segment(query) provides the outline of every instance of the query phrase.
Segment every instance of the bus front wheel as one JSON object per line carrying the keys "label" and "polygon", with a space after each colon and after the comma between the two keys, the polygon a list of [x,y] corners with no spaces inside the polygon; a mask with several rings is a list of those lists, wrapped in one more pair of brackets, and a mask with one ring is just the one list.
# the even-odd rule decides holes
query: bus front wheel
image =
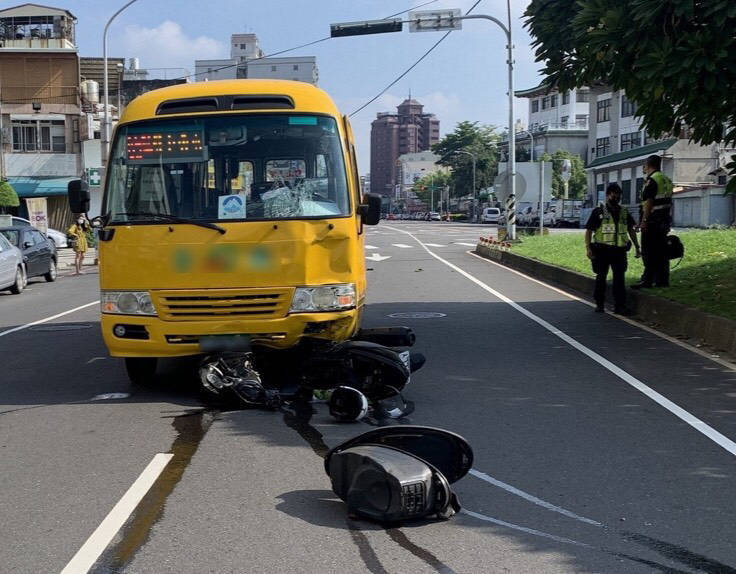
{"label": "bus front wheel", "polygon": [[129,379],[133,384],[140,385],[152,385],[155,379],[157,363],[157,358],[144,357],[144,358],[137,357],[135,358],[125,358],[125,363],[126,369]]}

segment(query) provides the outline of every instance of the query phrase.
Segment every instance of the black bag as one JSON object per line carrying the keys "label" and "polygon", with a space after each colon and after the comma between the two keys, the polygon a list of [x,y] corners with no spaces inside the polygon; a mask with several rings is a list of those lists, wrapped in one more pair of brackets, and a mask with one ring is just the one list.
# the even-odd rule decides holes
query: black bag
{"label": "black bag", "polygon": [[67,243],[70,248],[76,248],[78,239],[76,235],[67,234]]}
{"label": "black bag", "polygon": [[667,251],[667,255],[669,260],[676,259],[681,259],[684,255],[684,247],[681,241],[677,236],[673,235],[669,235],[666,237]]}

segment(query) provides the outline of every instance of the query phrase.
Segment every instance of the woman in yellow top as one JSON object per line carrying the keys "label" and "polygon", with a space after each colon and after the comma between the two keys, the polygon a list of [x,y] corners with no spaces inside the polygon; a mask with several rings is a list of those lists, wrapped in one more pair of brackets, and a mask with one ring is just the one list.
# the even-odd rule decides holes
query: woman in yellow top
{"label": "woman in yellow top", "polygon": [[83,274],[82,270],[82,266],[85,254],[88,247],[87,243],[86,232],[89,228],[89,225],[85,217],[80,215],[77,220],[67,231],[67,235],[74,238],[73,247],[75,254],[75,266],[76,270],[75,275]]}

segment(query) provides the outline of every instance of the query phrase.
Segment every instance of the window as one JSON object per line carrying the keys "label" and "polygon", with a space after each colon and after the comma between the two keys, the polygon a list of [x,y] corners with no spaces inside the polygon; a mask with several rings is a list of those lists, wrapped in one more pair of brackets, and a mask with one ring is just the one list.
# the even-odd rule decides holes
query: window
{"label": "window", "polygon": [[570,93],[569,91],[565,91],[562,95],[562,104],[564,105],[569,104],[570,100]]}
{"label": "window", "polygon": [[576,101],[579,103],[585,103],[590,101],[590,94],[589,90],[585,89],[587,90],[578,90],[576,96]]}
{"label": "window", "polygon": [[531,101],[531,112],[534,113],[539,111],[539,100],[535,100],[537,99]]}
{"label": "window", "polygon": [[51,152],[62,153],[66,152],[65,129],[65,120],[14,120],[12,124],[12,148],[14,152]]}
{"label": "window", "polygon": [[641,133],[638,131],[629,133],[621,134],[620,145],[620,151],[625,151],[633,149],[641,146]]}
{"label": "window", "polygon": [[611,99],[609,98],[597,102],[597,122],[600,123],[610,121],[610,115]]}
{"label": "window", "polygon": [[631,101],[622,93],[621,100],[621,117],[629,117],[634,115],[636,111],[637,107],[635,103]]}
{"label": "window", "polygon": [[299,66],[295,64],[294,66],[293,64],[293,69],[294,71],[298,71],[299,67]]}
{"label": "window", "polygon": [[[118,130],[110,155],[107,190],[104,209],[111,214],[111,223],[145,225],[159,222],[155,215],[168,215],[200,221],[293,219],[334,217],[351,214],[351,201],[347,184],[343,149],[336,120],[330,117],[281,114],[253,114],[227,117],[184,117],[168,120],[149,120],[124,126]],[[147,143],[153,136],[171,144],[157,148]]]}
{"label": "window", "polygon": [[240,45],[240,49],[244,50],[245,48],[246,50],[246,44],[242,43]]}
{"label": "window", "polygon": [[555,94],[550,97],[550,103],[551,101],[550,107],[552,108],[557,107],[558,96]]}
{"label": "window", "polygon": [[598,138],[596,141],[596,157],[599,157],[607,155],[610,153],[610,137],[603,138]]}
{"label": "window", "polygon": [[567,126],[569,117],[567,116],[562,116],[561,118],[561,122],[562,126]]}
{"label": "window", "polygon": [[277,66],[276,65],[272,65],[271,67],[271,71],[274,72],[278,71],[277,70]]}
{"label": "window", "polygon": [[621,182],[622,194],[621,204],[625,205],[632,205],[631,190],[631,180],[626,180]]}
{"label": "window", "polygon": [[546,96],[542,98],[542,106],[541,106],[543,110],[548,108],[550,107],[549,104],[550,98],[547,96]]}

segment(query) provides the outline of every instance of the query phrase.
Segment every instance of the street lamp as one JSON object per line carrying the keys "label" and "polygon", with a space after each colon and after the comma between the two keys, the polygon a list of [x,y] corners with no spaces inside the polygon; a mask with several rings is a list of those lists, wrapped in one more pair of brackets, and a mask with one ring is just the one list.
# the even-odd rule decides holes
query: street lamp
{"label": "street lamp", "polygon": [[478,218],[478,209],[476,193],[476,155],[470,152],[463,150],[455,150],[454,153],[457,154],[466,154],[471,156],[472,160],[472,175],[473,205],[474,217],[477,222]]}
{"label": "street lamp", "polygon": [[109,113],[108,69],[107,46],[107,35],[109,27],[114,19],[123,11],[137,0],[130,0],[125,4],[112,15],[104,27],[103,38],[103,73],[104,91],[103,130],[101,146],[102,162],[106,167],[111,133],[111,121]]}
{"label": "street lamp", "polygon": [[[461,21],[471,19],[483,19],[492,21],[502,29],[507,39],[507,53],[509,113],[509,151],[510,193],[508,199],[509,208],[515,213],[516,171],[513,108],[514,95],[513,84],[513,49],[511,27],[511,13],[510,0],[507,0],[507,7],[508,27],[491,15],[460,15],[460,11],[456,9],[429,11],[409,12],[410,32],[426,31],[457,30],[461,28]],[[403,21],[396,19],[388,21],[368,21],[331,24],[331,37],[336,37],[400,31],[403,27]],[[516,229],[515,218],[507,218],[507,234],[510,239],[516,239]]]}

